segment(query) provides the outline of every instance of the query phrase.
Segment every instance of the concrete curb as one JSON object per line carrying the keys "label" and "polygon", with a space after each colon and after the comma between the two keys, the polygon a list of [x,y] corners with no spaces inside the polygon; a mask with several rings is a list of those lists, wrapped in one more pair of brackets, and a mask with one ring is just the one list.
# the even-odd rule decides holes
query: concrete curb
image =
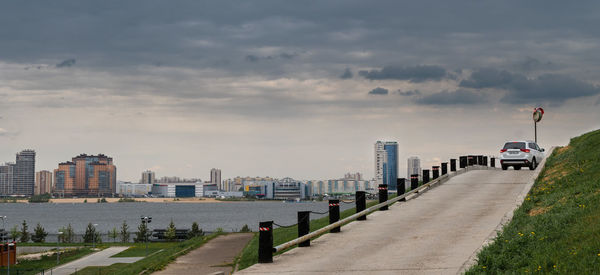
{"label": "concrete curb", "polygon": [[556,146],[552,146],[547,152],[546,155],[542,161],[534,172],[529,181],[521,193],[516,198],[514,206],[508,211],[505,214],[495,229],[486,239],[479,248],[475,250],[468,260],[463,263],[457,274],[461,274],[465,273],[465,271],[476,263],[478,253],[486,246],[492,243],[495,239],[498,233],[502,231],[503,227],[512,220],[515,210],[521,206],[527,195],[530,191],[536,180],[543,169],[544,169],[546,161],[552,154]]}

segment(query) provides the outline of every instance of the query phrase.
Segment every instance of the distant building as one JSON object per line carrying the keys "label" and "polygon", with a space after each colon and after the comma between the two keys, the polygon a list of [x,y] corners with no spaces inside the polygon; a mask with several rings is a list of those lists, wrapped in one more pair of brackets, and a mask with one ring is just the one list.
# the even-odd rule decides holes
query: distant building
{"label": "distant building", "polygon": [[199,197],[204,197],[204,184],[201,182],[192,183],[186,182],[172,182],[170,183],[159,183],[153,184],[151,190],[152,196],[172,198]]}
{"label": "distant building", "polygon": [[151,192],[153,184],[141,183],[136,183],[117,181],[116,188],[116,193],[122,196],[127,197],[139,197],[148,195]]}
{"label": "distant building", "polygon": [[408,158],[407,163],[407,174],[406,178],[409,179],[410,179],[411,175],[416,174],[420,175],[419,176],[420,179],[422,175],[421,163],[420,165],[420,159],[417,157],[415,156],[413,157]]}
{"label": "distant building", "polygon": [[113,163],[113,159],[104,155],[90,155],[82,154],[73,158],[71,161],[60,163],[58,169],[54,169],[55,188],[55,192],[70,195],[109,195],[116,192],[116,167]]}
{"label": "distant building", "polygon": [[145,184],[152,184],[156,183],[155,177],[155,173],[152,171],[149,170],[142,172],[142,178],[140,183]]}
{"label": "distant building", "polygon": [[357,180],[359,181],[363,179],[361,173],[357,172],[358,173],[347,173],[345,174],[343,179],[350,180]]}
{"label": "distant building", "polygon": [[48,193],[52,193],[52,172],[45,170],[43,170],[35,173],[35,180],[34,195],[39,195]]}
{"label": "distant building", "polygon": [[220,169],[212,168],[210,172],[210,180],[211,184],[216,184],[218,188],[218,189],[222,190],[224,189],[222,185],[221,178],[221,171]]}
{"label": "distant building", "polygon": [[362,180],[344,179],[338,180],[311,180],[306,182],[307,186],[311,189],[311,195],[322,195],[329,194],[327,195],[342,194],[353,194],[357,191],[366,191],[370,193],[375,193],[376,187],[374,182],[366,181]]}
{"label": "distant building", "polygon": [[393,142],[387,141],[388,142],[377,141],[375,144],[375,179],[378,184],[388,184],[388,190],[397,190],[396,186],[398,175],[398,146],[397,142]]}
{"label": "distant building", "polygon": [[291,178],[284,178],[279,180],[273,179],[267,180],[264,177],[263,180],[247,181],[244,182],[244,195],[254,196],[259,198],[284,200],[293,199],[304,199],[309,198],[312,194],[310,187],[303,182],[295,180]]}
{"label": "distant building", "polygon": [[13,185],[14,185],[13,192],[14,195],[21,195],[30,196],[34,194],[35,176],[35,159],[36,153],[32,150],[24,150],[16,154],[16,161],[15,165]]}
{"label": "distant building", "polygon": [[15,164],[13,163],[7,163],[4,165],[0,165],[0,195],[2,196],[6,196],[13,195],[14,191],[14,176]]}

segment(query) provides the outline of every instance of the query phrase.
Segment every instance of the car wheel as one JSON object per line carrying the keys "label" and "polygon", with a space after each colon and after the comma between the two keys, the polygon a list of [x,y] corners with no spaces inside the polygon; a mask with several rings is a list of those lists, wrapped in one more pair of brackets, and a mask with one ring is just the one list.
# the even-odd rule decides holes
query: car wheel
{"label": "car wheel", "polygon": [[507,170],[508,168],[508,166],[504,165],[503,164],[501,168],[503,169],[501,170]]}
{"label": "car wheel", "polygon": [[533,158],[531,163],[529,167],[530,170],[535,170],[537,166],[537,163],[535,158]]}
{"label": "car wheel", "polygon": [[521,168],[521,166],[514,166],[514,170],[520,170]]}

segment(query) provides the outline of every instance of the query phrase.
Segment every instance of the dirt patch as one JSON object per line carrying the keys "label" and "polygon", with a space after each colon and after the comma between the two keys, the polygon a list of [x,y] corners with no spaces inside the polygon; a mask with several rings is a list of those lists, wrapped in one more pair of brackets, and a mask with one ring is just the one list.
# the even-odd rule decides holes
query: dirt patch
{"label": "dirt patch", "polygon": [[535,216],[546,213],[547,212],[552,209],[552,206],[547,206],[549,207],[539,207],[533,208],[533,209],[529,211],[528,215],[531,216]]}
{"label": "dirt patch", "polygon": [[559,155],[571,149],[571,146],[566,146],[558,148],[555,150],[557,155]]}

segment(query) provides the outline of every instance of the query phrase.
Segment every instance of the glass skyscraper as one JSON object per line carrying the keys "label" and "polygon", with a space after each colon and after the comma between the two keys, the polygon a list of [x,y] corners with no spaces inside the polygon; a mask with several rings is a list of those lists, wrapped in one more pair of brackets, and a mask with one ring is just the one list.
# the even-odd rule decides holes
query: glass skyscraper
{"label": "glass skyscraper", "polygon": [[398,146],[397,142],[392,142],[388,141],[384,142],[378,140],[375,145],[375,176],[376,181],[388,185],[388,190],[397,190],[398,166]]}

